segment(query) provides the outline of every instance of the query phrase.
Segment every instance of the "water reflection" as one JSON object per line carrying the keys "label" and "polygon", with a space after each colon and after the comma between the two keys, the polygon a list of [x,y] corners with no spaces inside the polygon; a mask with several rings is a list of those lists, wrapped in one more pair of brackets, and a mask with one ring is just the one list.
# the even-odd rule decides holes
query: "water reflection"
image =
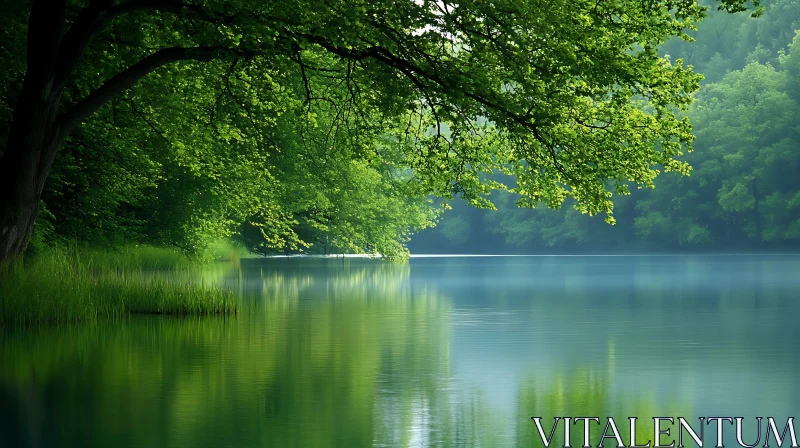
{"label": "water reflection", "polygon": [[[121,323],[0,331],[0,441],[9,446],[241,446],[310,447],[343,446],[542,446],[530,416],[541,416],[550,424],[553,416],[613,416],[626,427],[627,417],[727,415],[784,417],[794,413],[800,393],[794,374],[800,365],[793,328],[797,320],[800,258],[645,257],[639,258],[432,259],[399,266],[366,260],[260,260],[194,273],[196,280],[235,287],[247,305],[237,318],[135,317]],[[573,430],[573,446],[583,438],[578,425]],[[626,441],[628,428],[619,427]]]}

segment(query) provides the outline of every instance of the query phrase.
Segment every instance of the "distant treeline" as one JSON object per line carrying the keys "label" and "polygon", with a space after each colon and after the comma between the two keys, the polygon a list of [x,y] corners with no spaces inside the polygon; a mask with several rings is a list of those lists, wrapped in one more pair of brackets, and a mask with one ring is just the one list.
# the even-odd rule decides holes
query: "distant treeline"
{"label": "distant treeline", "polygon": [[670,172],[656,178],[654,190],[633,188],[629,196],[615,196],[614,226],[604,223],[603,217],[583,215],[566,202],[561,210],[518,208],[514,194],[499,192],[490,197],[498,211],[478,210],[459,202],[444,214],[438,226],[417,235],[410,245],[412,252],[550,252],[659,250],[676,251],[789,250],[800,247],[800,36],[800,3],[795,0],[776,0],[767,3],[764,15],[756,20],[746,16],[714,13],[693,34],[697,42],[669,41],[661,50],[673,60],[681,58],[705,76],[701,89],[688,113],[696,136],[693,152],[683,158],[694,167],[689,177]]}

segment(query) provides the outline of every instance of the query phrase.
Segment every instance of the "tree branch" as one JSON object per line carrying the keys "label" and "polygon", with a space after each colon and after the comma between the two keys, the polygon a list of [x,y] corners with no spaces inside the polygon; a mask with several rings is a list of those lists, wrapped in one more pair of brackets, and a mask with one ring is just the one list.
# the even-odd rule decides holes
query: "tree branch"
{"label": "tree branch", "polygon": [[232,56],[244,56],[244,51],[222,47],[172,47],[159,50],[114,76],[97,89],[91,93],[58,118],[58,123],[61,129],[61,134],[65,136],[86,118],[93,113],[116,94],[129,88],[146,75],[163,66],[173,62],[185,60],[207,61]]}
{"label": "tree branch", "polygon": [[520,115],[497,103],[471,90],[466,89],[461,86],[454,86],[446,81],[434,71],[427,70],[407,59],[397,56],[383,47],[376,45],[357,50],[338,47],[319,36],[305,33],[295,33],[295,35],[320,46],[332,53],[344,59],[359,61],[372,58],[398,70],[421,90],[420,80],[423,79],[438,85],[441,92],[447,94],[458,93],[472,99],[486,108],[499,113],[509,119],[535,133],[538,126],[527,117]]}
{"label": "tree branch", "polygon": [[136,11],[151,10],[181,14],[183,13],[210,22],[217,22],[221,24],[229,23],[234,17],[214,17],[199,6],[178,1],[164,0],[130,0],[114,6],[114,0],[93,0],[89,5],[82,9],[62,40],[60,45],[52,47],[58,49],[54,81],[54,91],[58,91],[63,88],[66,82],[76,68],[94,38],[116,17]]}

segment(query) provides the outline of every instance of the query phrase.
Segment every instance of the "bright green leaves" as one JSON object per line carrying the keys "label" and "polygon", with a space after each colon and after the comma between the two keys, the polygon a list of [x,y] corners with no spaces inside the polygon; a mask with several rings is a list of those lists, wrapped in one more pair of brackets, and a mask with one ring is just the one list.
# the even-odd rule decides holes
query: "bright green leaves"
{"label": "bright green leaves", "polygon": [[[523,161],[515,168],[518,196],[496,195],[497,214],[486,214],[484,234],[481,218],[466,219],[473,242],[501,234],[508,250],[545,250],[549,246],[580,250],[634,250],[693,246],[693,250],[716,248],[775,248],[798,242],[798,172],[800,165],[796,119],[799,112],[800,40],[792,30],[800,29],[800,4],[790,0],[771,1],[762,20],[709,10],[710,17],[692,34],[698,41],[689,43],[674,39],[660,48],[663,59],[641,45],[623,56],[631,56],[630,75],[653,83],[648,87],[637,83],[616,85],[608,96],[592,97],[598,87],[580,77],[569,85],[571,95],[550,105],[547,94],[541,99],[554,125],[542,127],[540,141],[557,140],[552,152],[535,138],[517,140],[517,157]],[[578,213],[601,212],[613,199],[615,227],[605,226]],[[669,3],[696,17],[704,14],[689,1]],[[707,76],[702,89],[696,94],[698,78],[692,66],[673,56],[682,56]],[[442,222],[470,215],[456,207],[458,214],[446,212]],[[545,205],[557,207],[563,199],[568,206],[556,212],[545,209]],[[539,208],[532,210],[515,209],[517,199],[520,205]],[[544,80],[540,84],[543,93],[550,85]],[[559,162],[565,173],[560,173],[554,160]],[[655,176],[671,171],[690,176],[670,174]]]}
{"label": "bright green leaves", "polygon": [[[618,184],[634,182],[650,187],[660,165],[667,171],[688,172],[685,164],[674,160],[692,139],[688,122],[677,116],[676,110],[686,108],[701,79],[679,61],[673,64],[658,55],[654,47],[672,36],[680,36],[702,18],[703,10],[693,2],[646,4],[639,2],[503,2],[380,2],[332,4],[328,16],[306,15],[299,31],[286,30],[287,38],[310,50],[327,51],[352,62],[353,78],[373,88],[382,100],[375,103],[378,111],[406,130],[397,136],[400,141],[409,142],[408,162],[431,193],[447,197],[458,193],[477,206],[492,207],[484,197],[494,186],[483,185],[481,178],[493,171],[517,163],[518,190],[530,203],[543,202],[555,207],[568,197],[575,198],[580,209],[588,213],[612,212],[606,184],[612,179]],[[487,146],[484,130],[474,131],[473,124],[487,121],[495,127],[489,131],[497,143]]]}
{"label": "bright green leaves", "polygon": [[[656,48],[673,37],[683,38],[707,12],[695,0],[533,1],[502,0],[445,2],[424,0],[282,1],[237,0],[193,3],[189,6],[152,5],[117,14],[89,48],[66,93],[63,106],[67,109],[116,75],[159,49],[182,47],[202,56],[162,66],[120,95],[83,127],[80,138],[99,155],[118,157],[121,165],[147,166],[140,178],[130,168],[119,174],[107,164],[87,164],[132,186],[129,193],[118,183],[109,186],[106,212],[119,205],[135,217],[137,236],[194,250],[219,237],[248,231],[258,236],[249,240],[264,251],[302,248],[377,253],[396,258],[405,255],[404,242],[411,232],[433,224],[437,215],[427,196],[460,197],[477,207],[493,208],[490,193],[508,188],[492,175],[497,172],[515,176],[520,205],[560,207],[566,200],[585,215],[604,214],[611,223],[614,195],[626,195],[630,184],[649,188],[662,170],[688,174],[688,165],[679,159],[694,139],[684,115],[701,78],[690,67],[659,54]],[[91,170],[80,161],[61,160],[77,177]],[[723,0],[722,7],[733,12],[745,7],[741,0]],[[104,139],[115,148],[102,148]]]}
{"label": "bright green leaves", "polygon": [[751,14],[752,17],[760,17],[764,12],[764,8],[761,4],[761,0],[721,0],[718,9],[732,13],[748,11],[749,10],[754,10]]}

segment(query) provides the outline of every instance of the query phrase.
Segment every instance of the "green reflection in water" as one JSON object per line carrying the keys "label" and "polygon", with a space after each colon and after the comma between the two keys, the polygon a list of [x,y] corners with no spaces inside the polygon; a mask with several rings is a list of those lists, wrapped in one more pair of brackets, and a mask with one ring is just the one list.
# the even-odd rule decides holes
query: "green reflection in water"
{"label": "green reflection in water", "polygon": [[[578,447],[584,445],[584,421],[575,422],[575,417],[599,417],[599,423],[590,422],[590,444],[594,447],[599,446],[608,418],[613,418],[624,445],[632,445],[629,417],[637,417],[635,441],[638,446],[654,441],[653,417],[684,417],[692,421],[692,411],[689,403],[677,403],[672,400],[661,402],[652,394],[632,393],[612,389],[613,375],[614,345],[609,345],[609,365],[606,372],[585,366],[566,373],[559,373],[554,379],[541,383],[533,372],[521,381],[518,397],[518,421],[535,416],[540,417],[545,434],[549,436],[555,417],[562,417],[553,436],[553,447],[565,446],[564,417],[573,417],[570,427],[570,445]],[[542,446],[541,438],[535,424],[519,425],[517,436],[518,446]],[[606,439],[603,446],[616,447],[615,439]],[[664,424],[662,428],[672,427],[671,432],[673,436],[677,435],[676,426]],[[665,444],[669,444],[670,437],[664,435],[661,440]],[[613,431],[609,430],[608,435],[612,437]]]}
{"label": "green reflection in water", "polygon": [[[133,318],[121,323],[3,331],[0,342],[0,384],[3,401],[2,439],[14,445],[61,446],[304,446],[370,446],[381,433],[376,411],[383,395],[398,396],[392,403],[409,422],[418,396],[433,401],[438,379],[448,376],[448,302],[432,294],[415,294],[412,300],[405,276],[395,270],[351,269],[330,275],[322,285],[301,272],[286,274],[267,272],[259,278],[262,288],[255,289],[250,281],[242,299],[255,302],[236,318]],[[324,292],[323,300],[300,301],[303,294]],[[216,272],[215,281],[221,281],[227,273]]]}
{"label": "green reflection in water", "polygon": [[[574,416],[614,416],[623,424],[629,414],[646,419],[655,414],[690,416],[685,404],[665,406],[646,394],[625,395],[614,390],[614,345],[609,344],[608,362],[561,366],[542,375],[536,368],[527,370],[516,386],[516,409],[497,406],[488,390],[452,373],[452,353],[454,301],[435,289],[424,285],[411,288],[409,266],[318,260],[287,267],[261,263],[243,264],[241,269],[226,267],[194,273],[194,280],[236,287],[247,308],[235,318],[186,318],[136,317],[117,323],[0,331],[0,439],[10,446],[183,446],[348,447],[371,446],[540,446],[531,417]],[[576,426],[572,440],[581,440]]]}

